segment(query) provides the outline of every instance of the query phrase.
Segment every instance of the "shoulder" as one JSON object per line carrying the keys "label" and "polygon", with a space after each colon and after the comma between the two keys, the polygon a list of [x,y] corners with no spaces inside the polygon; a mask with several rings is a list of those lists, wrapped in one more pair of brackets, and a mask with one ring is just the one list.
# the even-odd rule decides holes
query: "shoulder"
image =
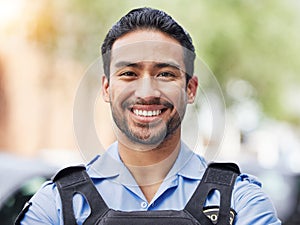
{"label": "shoulder", "polygon": [[[46,181],[42,186],[34,195],[29,201],[30,207],[27,208],[27,212],[24,212],[24,216],[20,224],[60,224],[60,216],[59,212],[61,211],[60,200],[59,194],[55,183],[51,181]],[[35,222],[40,220],[40,223]]]}
{"label": "shoulder", "polygon": [[[50,181],[45,182],[36,194],[32,197],[31,201],[39,204],[43,204],[43,203],[47,206],[57,206],[60,201],[59,195],[55,182],[54,183],[51,179]],[[45,204],[46,203],[48,204]]]}
{"label": "shoulder", "polygon": [[[255,196],[259,194],[267,196],[266,195],[262,189],[262,184],[258,179],[258,178],[250,174],[242,173],[237,177],[233,192],[236,198],[237,198],[237,195],[240,198],[246,198],[250,200],[250,198],[254,198]],[[238,200],[236,199],[235,199],[236,201]]]}
{"label": "shoulder", "polygon": [[236,220],[237,218],[237,224],[281,224],[280,220],[278,219],[276,211],[271,200],[262,188],[262,184],[256,177],[249,174],[242,173],[237,177],[234,189],[233,190],[232,200],[233,206],[237,213]]}
{"label": "shoulder", "polygon": [[[41,187],[33,196],[30,200],[29,203],[30,206],[26,208],[27,212],[22,212],[24,216],[22,220],[21,219],[21,224],[62,224],[62,203],[56,181],[59,180],[59,184],[61,185],[67,182],[65,178],[69,175],[73,176],[74,179],[77,179],[71,172],[79,168],[84,170],[86,168],[83,166],[74,166],[72,167],[66,167],[60,170],[54,175],[52,179],[44,183]],[[40,220],[40,223],[35,222]]]}

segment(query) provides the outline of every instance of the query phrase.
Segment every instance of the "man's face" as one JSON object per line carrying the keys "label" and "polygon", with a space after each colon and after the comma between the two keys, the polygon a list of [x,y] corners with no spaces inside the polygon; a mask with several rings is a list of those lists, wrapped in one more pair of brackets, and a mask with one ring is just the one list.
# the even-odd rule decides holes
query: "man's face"
{"label": "man's face", "polygon": [[180,125],[185,113],[187,103],[193,102],[197,86],[197,80],[194,76],[186,85],[185,66],[183,56],[183,48],[176,40],[159,31],[147,30],[137,30],[129,33],[116,40],[112,47],[110,71],[111,72],[109,81],[103,76],[103,92],[105,101],[110,102],[113,118],[117,127],[126,137],[131,142],[148,145],[158,145],[171,135],[180,131]]}

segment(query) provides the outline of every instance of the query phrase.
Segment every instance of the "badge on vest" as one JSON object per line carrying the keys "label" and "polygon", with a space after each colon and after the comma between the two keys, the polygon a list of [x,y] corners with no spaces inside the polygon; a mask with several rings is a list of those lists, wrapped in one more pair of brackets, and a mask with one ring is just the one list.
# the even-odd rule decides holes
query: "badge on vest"
{"label": "badge on vest", "polygon": [[[203,209],[203,213],[211,220],[213,224],[217,224],[219,211],[219,207],[217,206],[208,206],[210,207],[206,207]],[[229,224],[232,225],[235,217],[236,216],[236,212],[232,209],[230,209],[230,219]]]}

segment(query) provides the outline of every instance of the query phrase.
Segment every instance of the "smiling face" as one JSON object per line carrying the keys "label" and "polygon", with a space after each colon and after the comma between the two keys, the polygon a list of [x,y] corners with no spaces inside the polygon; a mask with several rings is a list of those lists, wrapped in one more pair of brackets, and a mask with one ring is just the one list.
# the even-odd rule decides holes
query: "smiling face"
{"label": "smiling face", "polygon": [[125,136],[126,141],[146,145],[158,145],[164,142],[165,140],[173,137],[180,138],[180,125],[185,113],[187,103],[193,102],[197,87],[197,80],[194,76],[186,84],[186,78],[184,61],[183,56],[183,48],[176,40],[161,32],[153,30],[138,30],[129,33],[116,40],[112,47],[110,70],[111,72],[109,81],[103,76],[103,95],[105,101],[110,102],[113,118],[118,131]]}

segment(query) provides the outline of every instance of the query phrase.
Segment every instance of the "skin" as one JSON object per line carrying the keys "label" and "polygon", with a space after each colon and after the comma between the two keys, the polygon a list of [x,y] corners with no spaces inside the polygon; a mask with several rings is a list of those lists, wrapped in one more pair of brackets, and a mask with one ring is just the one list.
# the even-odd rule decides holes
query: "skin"
{"label": "skin", "polygon": [[[112,49],[110,70],[111,72],[109,81],[104,75],[102,78],[102,92],[104,100],[110,104],[115,125],[114,126],[116,135],[119,142],[119,153],[122,160],[128,168],[136,180],[149,203],[154,196],[160,185],[175,161],[179,151],[180,146],[181,128],[181,122],[184,116],[187,104],[193,103],[196,94],[198,83],[197,77],[194,76],[186,83],[185,67],[183,57],[183,48],[178,41],[167,35],[157,30],[136,30],[122,36],[114,42]],[[145,116],[145,112],[151,115]]]}

